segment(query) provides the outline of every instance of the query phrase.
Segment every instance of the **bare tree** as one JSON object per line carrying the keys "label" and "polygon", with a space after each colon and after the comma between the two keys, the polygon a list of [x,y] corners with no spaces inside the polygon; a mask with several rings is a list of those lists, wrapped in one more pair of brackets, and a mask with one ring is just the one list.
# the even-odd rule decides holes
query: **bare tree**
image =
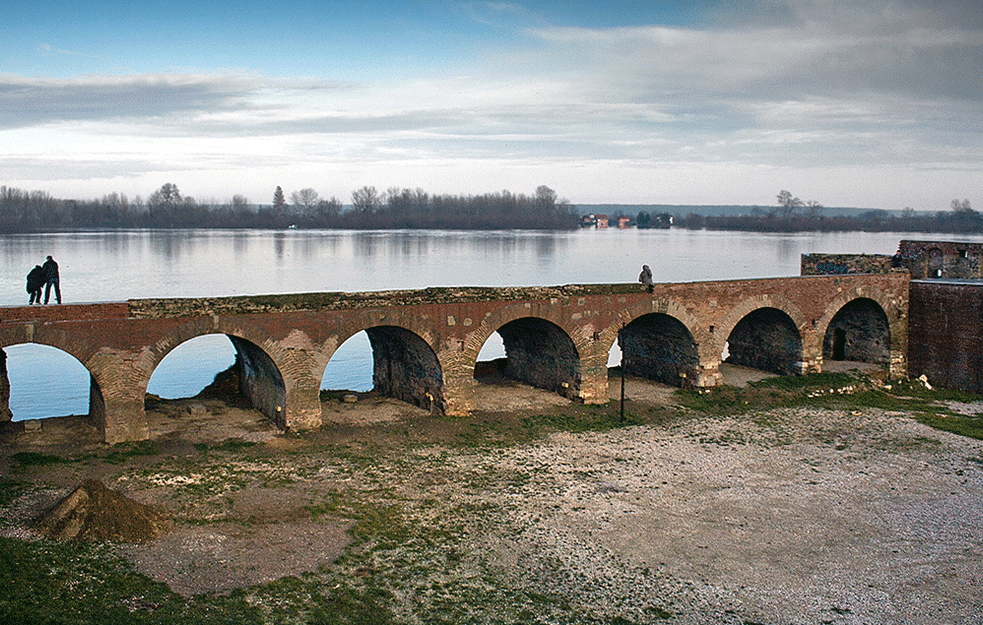
{"label": "bare tree", "polygon": [[381,199],[377,189],[373,186],[365,186],[360,189],[352,192],[352,203],[356,211],[363,213],[371,213],[375,212],[381,203]]}
{"label": "bare tree", "polygon": [[315,208],[317,217],[337,217],[341,212],[342,206],[340,201],[337,198],[333,197],[329,200],[320,199]]}
{"label": "bare tree", "polygon": [[970,201],[967,199],[960,201],[957,199],[953,199],[950,204],[951,208],[954,212],[961,212],[968,213],[973,211]]}
{"label": "bare tree", "polygon": [[294,191],[291,196],[292,202],[297,209],[299,213],[308,218],[313,217],[315,208],[319,199],[318,193],[312,188],[305,188],[298,191]]}
{"label": "bare tree", "polygon": [[791,193],[787,190],[783,190],[777,195],[778,205],[778,211],[780,216],[784,218],[790,218],[798,208],[802,206],[803,202],[797,197],[793,197]]}

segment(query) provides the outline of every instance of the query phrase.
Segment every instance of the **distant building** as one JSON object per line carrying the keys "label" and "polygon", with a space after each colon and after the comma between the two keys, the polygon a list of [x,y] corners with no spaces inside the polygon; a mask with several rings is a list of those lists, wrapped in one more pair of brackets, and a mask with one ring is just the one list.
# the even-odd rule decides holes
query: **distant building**
{"label": "distant building", "polygon": [[609,226],[609,219],[608,215],[604,214],[600,214],[596,216],[596,227],[600,229],[607,229]]}
{"label": "distant building", "polygon": [[592,214],[582,215],[579,226],[582,228],[590,228],[596,226],[596,215]]}
{"label": "distant building", "polygon": [[618,216],[618,229],[627,229],[631,221],[630,217],[624,216]]}

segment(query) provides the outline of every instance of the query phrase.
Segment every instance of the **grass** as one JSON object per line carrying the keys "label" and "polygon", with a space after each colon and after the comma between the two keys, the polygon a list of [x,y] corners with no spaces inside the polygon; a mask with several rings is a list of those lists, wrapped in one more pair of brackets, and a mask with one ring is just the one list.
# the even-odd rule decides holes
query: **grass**
{"label": "grass", "polygon": [[950,408],[947,402],[967,402],[980,401],[981,397],[968,393],[943,389],[931,389],[916,381],[895,380],[887,384],[876,384],[872,378],[841,373],[822,373],[802,376],[781,376],[754,382],[743,388],[724,386],[707,389],[677,391],[676,395],[680,402],[691,410],[702,413],[728,416],[752,413],[762,413],[773,409],[787,407],[813,407],[843,410],[872,409],[909,413],[917,421],[933,428],[968,437],[983,440],[983,414],[964,415]]}
{"label": "grass", "polygon": [[71,461],[59,456],[32,451],[14,453],[11,458],[17,461],[20,467],[38,467],[67,463]]}

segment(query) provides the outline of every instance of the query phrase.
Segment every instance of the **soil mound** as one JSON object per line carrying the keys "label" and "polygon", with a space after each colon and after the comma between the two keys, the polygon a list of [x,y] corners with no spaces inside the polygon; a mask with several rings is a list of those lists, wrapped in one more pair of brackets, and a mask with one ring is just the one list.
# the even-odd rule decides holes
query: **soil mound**
{"label": "soil mound", "polygon": [[145,542],[166,533],[170,528],[170,521],[165,515],[153,507],[142,504],[108,488],[100,480],[86,479],[77,489],[63,499],[35,522],[35,528],[46,536],[53,539],[98,542]]}

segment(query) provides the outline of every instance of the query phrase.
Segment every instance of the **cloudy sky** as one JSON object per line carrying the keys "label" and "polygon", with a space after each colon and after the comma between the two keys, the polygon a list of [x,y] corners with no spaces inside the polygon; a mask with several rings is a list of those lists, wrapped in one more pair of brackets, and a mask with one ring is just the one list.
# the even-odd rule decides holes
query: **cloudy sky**
{"label": "cloudy sky", "polygon": [[200,201],[224,201],[238,193],[257,203],[270,203],[277,184],[289,193],[306,186],[345,202],[361,186],[422,188],[433,193],[471,194],[503,190],[529,193],[544,183],[574,203],[773,204],[779,189],[828,205],[945,210],[953,198],[967,198],[983,209],[983,14],[978,0],[667,0],[469,2],[449,0],[390,2],[159,0],[10,0],[0,8],[0,184],[66,197],[91,198],[114,192],[145,196],[169,181]]}

